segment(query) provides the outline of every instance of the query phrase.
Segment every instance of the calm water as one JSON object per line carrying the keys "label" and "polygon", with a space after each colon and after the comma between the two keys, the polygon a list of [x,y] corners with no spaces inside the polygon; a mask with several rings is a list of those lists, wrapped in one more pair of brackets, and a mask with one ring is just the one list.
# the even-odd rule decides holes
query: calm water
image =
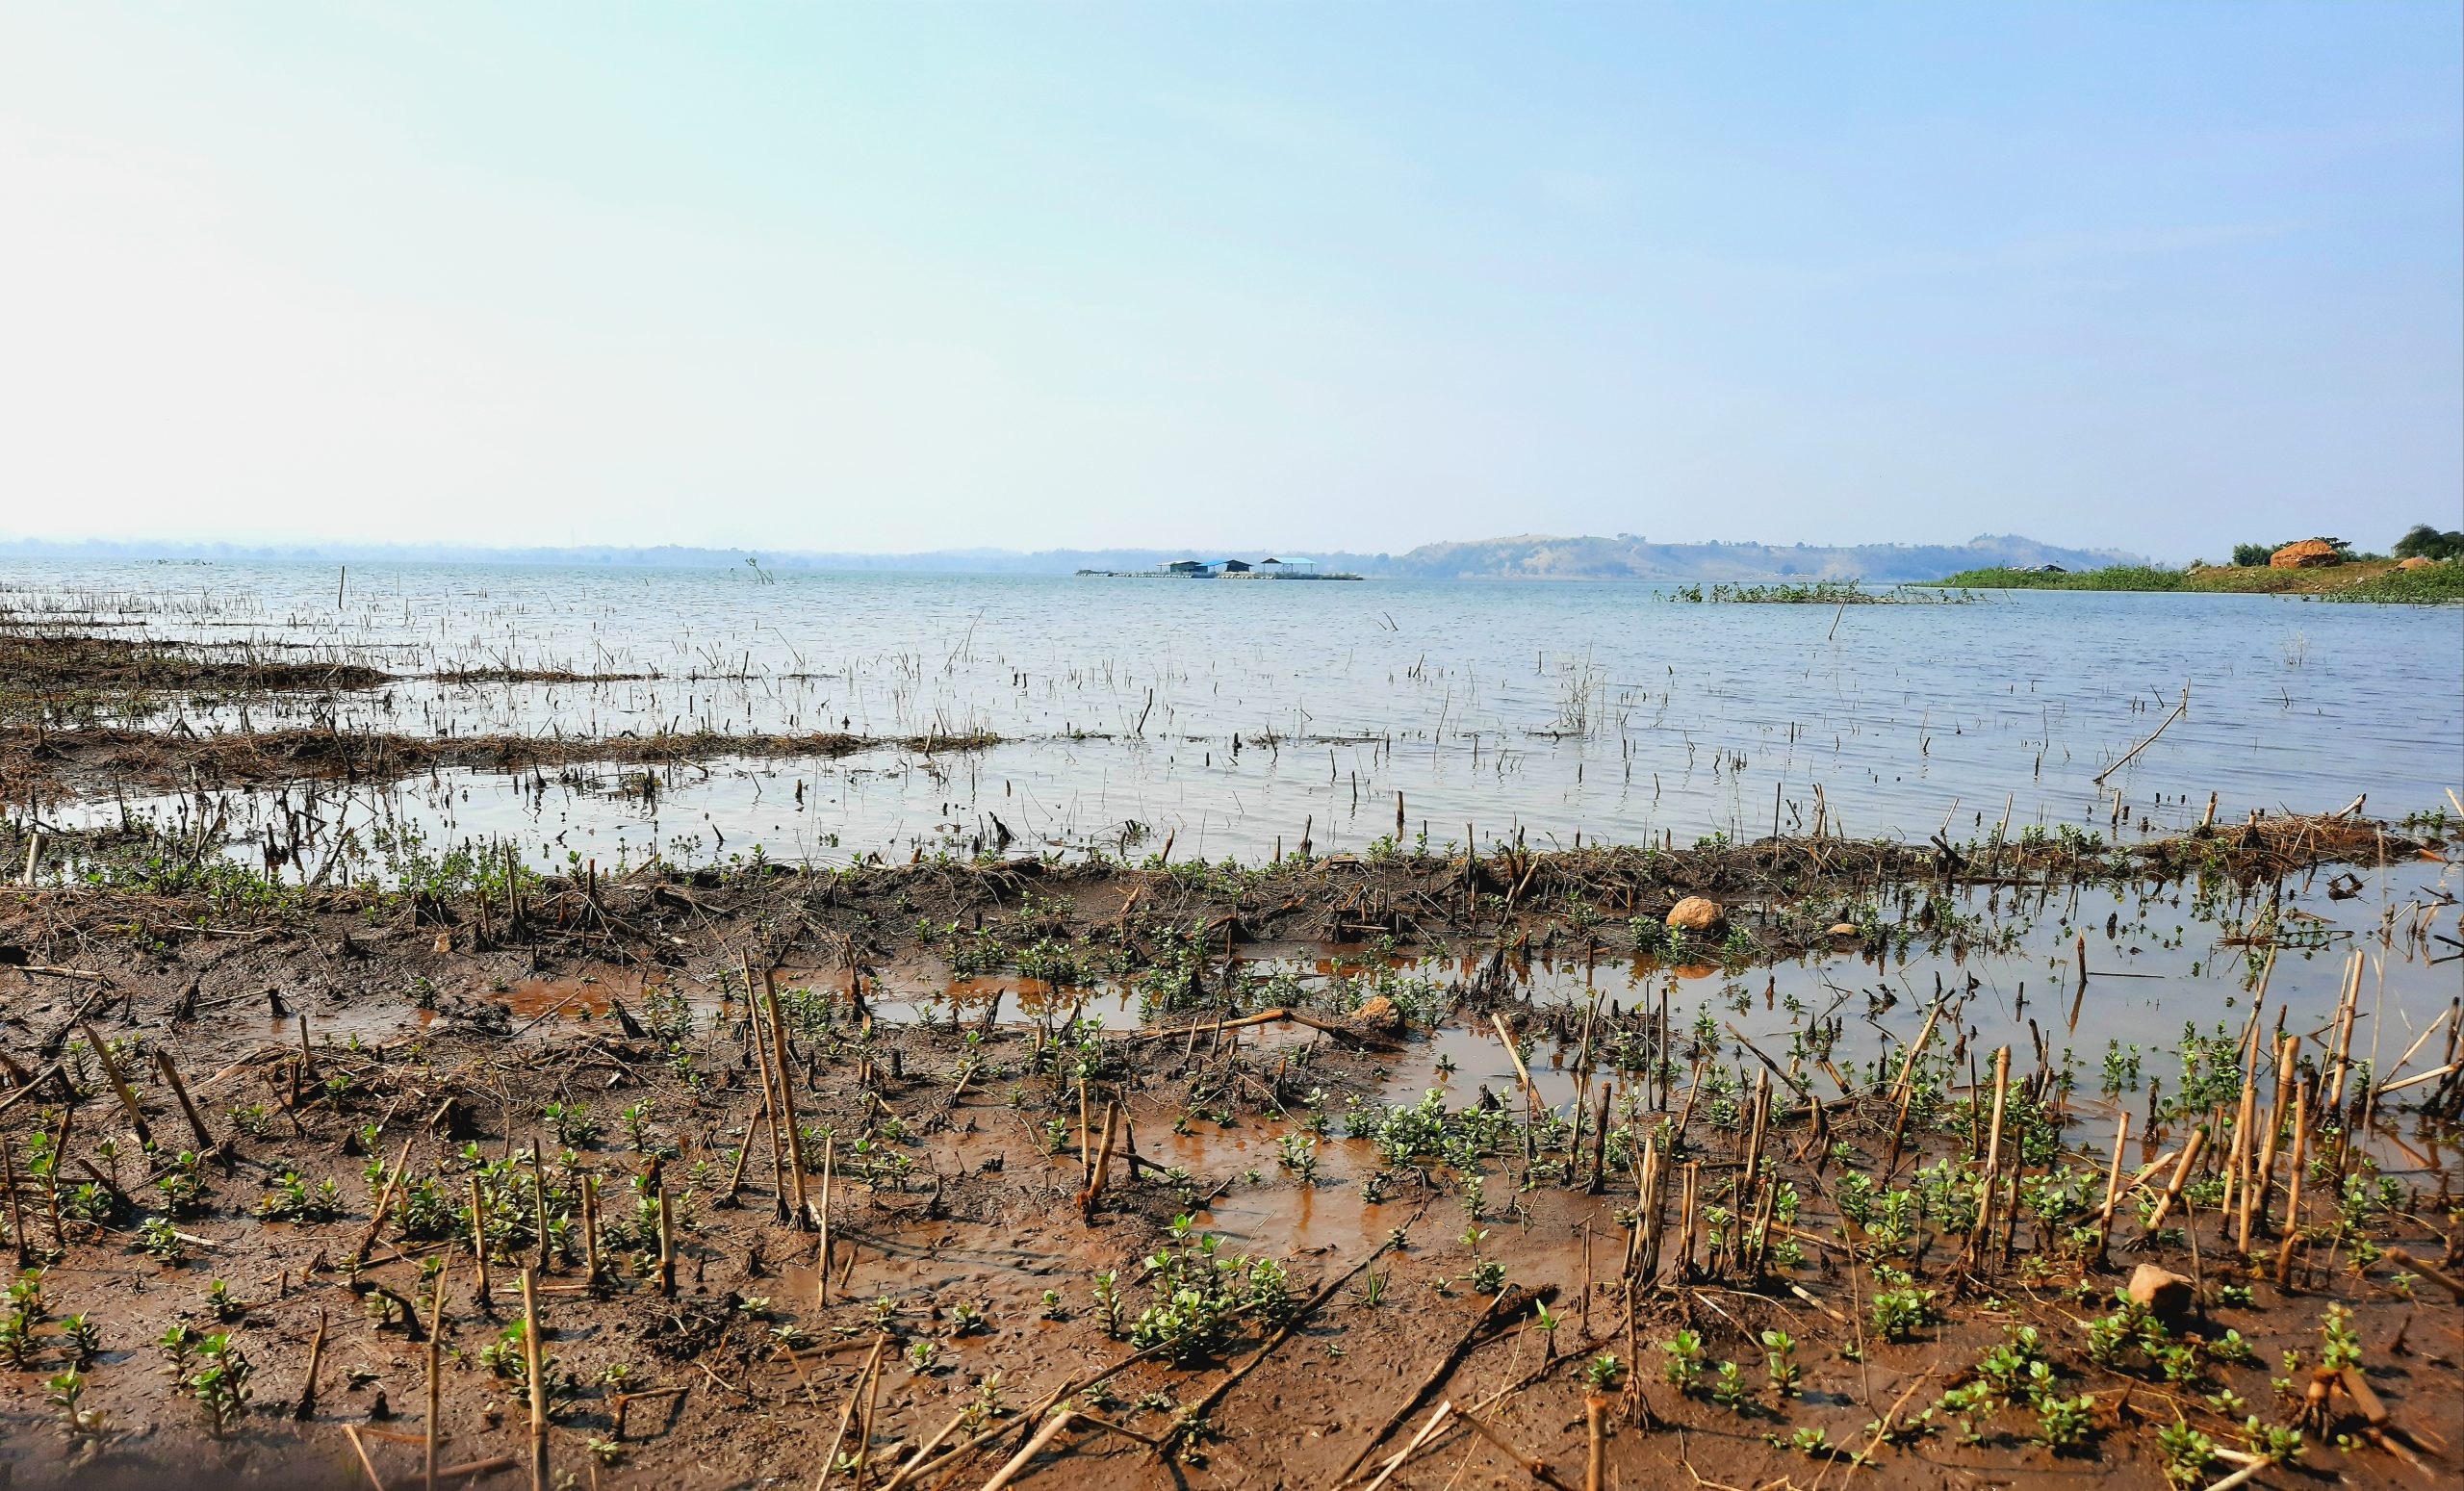
{"label": "calm water", "polygon": [[[2464,612],[2246,597],[2002,593],[1964,604],[1834,606],[1685,604],[1650,586],[1386,581],[1309,584],[402,565],[352,568],[338,605],[334,565],[173,565],[0,560],[0,603],[24,612],[141,625],[143,634],[351,656],[407,674],[475,665],[659,676],[600,684],[461,686],[416,679],[341,703],[341,720],[407,732],[844,731],[895,736],[990,731],[1006,743],[975,754],[878,751],[835,762],[724,760],[668,773],[654,813],[609,770],[531,791],[486,773],[424,780],[339,810],[413,818],[446,833],[518,835],[544,857],[750,852],[814,861],[989,838],[994,815],[1025,843],[1175,845],[1174,855],[1256,856],[1309,833],[1321,853],[1394,832],[1399,790],[1409,835],[1637,839],[1810,828],[1917,837],[2068,821],[2109,831],[2118,787],[2131,827],[2194,822],[2215,791],[2221,812],[2332,810],[2366,792],[2374,813],[2436,809],[2464,778]],[[2158,726],[2188,685],[2190,712],[2099,790],[2091,780]],[[193,728],[239,728],[237,714],[189,711]]]}

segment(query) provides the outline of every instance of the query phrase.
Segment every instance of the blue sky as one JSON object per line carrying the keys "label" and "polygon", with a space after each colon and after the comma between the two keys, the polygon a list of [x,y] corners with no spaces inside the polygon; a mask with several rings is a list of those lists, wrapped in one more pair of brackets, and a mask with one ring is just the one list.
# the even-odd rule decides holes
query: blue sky
{"label": "blue sky", "polygon": [[2413,520],[2464,523],[2464,13],[2451,4],[1931,6],[0,6],[0,535],[749,544],[770,549],[1269,543],[1370,549],[1527,530],[1814,542],[1937,541],[1999,530],[2183,556],[2314,530],[2382,546]]}

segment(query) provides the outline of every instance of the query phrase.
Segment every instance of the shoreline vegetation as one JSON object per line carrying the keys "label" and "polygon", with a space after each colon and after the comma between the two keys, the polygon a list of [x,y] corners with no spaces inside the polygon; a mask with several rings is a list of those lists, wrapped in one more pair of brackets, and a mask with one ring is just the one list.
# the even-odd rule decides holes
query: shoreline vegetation
{"label": "shoreline vegetation", "polygon": [[2451,561],[2407,570],[2395,560],[2358,559],[2322,568],[2282,569],[2260,566],[2195,566],[2176,571],[2148,565],[2119,565],[2069,573],[1996,568],[1971,569],[1930,582],[1935,587],[1972,590],[2035,590],[2281,595],[2320,601],[2392,604],[2464,604],[2464,564]]}

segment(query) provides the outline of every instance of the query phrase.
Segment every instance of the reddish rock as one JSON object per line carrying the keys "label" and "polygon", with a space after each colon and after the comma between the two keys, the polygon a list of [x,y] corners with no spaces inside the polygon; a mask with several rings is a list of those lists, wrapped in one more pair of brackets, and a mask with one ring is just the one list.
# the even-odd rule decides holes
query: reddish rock
{"label": "reddish rock", "polygon": [[1666,926],[1691,934],[1713,932],[1721,926],[1725,918],[1724,912],[1718,903],[1704,897],[1688,896],[1679,901],[1671,910],[1666,918]]}
{"label": "reddish rock", "polygon": [[2126,1287],[2127,1296],[2135,1303],[2161,1317],[2177,1317],[2188,1312],[2194,1298],[2194,1285],[2192,1279],[2153,1264],[2142,1263],[2133,1271]]}

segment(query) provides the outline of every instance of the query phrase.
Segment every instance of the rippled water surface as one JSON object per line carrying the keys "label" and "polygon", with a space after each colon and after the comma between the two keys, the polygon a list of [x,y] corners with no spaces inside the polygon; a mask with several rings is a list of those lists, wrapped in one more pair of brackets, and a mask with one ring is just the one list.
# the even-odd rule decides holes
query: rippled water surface
{"label": "rippled water surface", "polygon": [[[2125,833],[2195,822],[2216,793],[2220,814],[2334,809],[2362,794],[2386,814],[2443,807],[2464,772],[2464,614],[2449,609],[2314,604],[2269,597],[2004,592],[1958,604],[1694,604],[1636,584],[1299,583],[398,565],[76,563],[0,560],[0,601],[21,614],[143,634],[371,661],[405,677],[381,691],[280,707],[185,710],[192,729],[262,728],[338,708],[338,722],[405,732],[845,732],[900,738],[990,732],[1001,744],[966,752],[890,747],[837,760],[726,758],[666,772],[654,796],[613,769],[532,780],[457,771],[358,796],[320,814],[410,817],[449,835],[507,835],[545,858],[763,853],[788,861],[1017,841],[1252,857],[1309,838],[1322,853],[1395,833],[1399,792],[1406,836],[1652,839],[1810,829],[1921,837],[2067,822],[2113,832],[2118,788]],[[424,677],[456,667],[642,676],[580,683],[466,684]],[[2189,710],[2100,787],[2093,780],[2166,720],[2188,688]],[[171,798],[132,810],[189,811]]]}

